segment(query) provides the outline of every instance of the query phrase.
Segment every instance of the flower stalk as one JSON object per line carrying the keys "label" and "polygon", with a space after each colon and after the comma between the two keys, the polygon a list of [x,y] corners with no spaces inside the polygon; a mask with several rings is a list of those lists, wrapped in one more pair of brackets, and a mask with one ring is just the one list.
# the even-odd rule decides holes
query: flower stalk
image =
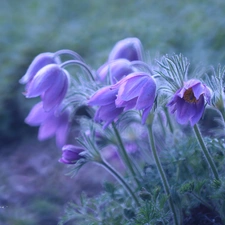
{"label": "flower stalk", "polygon": [[100,161],[102,162],[97,162],[101,165],[115,177],[121,184],[130,195],[132,197],[135,202],[137,206],[140,206],[140,204],[137,197],[136,196],[130,187],[118,172],[110,165],[104,160]]}
{"label": "flower stalk", "polygon": [[173,215],[174,224],[176,225],[180,224],[178,223],[178,219],[174,204],[171,196],[169,184],[164,171],[157,153],[157,151],[154,140],[153,130],[152,123],[149,125],[148,126],[148,130],[149,140],[153,154],[154,159],[163,185],[164,189],[165,192],[168,197],[168,198],[170,209]]}
{"label": "flower stalk", "polygon": [[204,154],[209,166],[211,169],[213,173],[214,177],[216,180],[220,180],[219,177],[215,164],[205,144],[199,129],[197,124],[195,124],[193,128],[197,139],[200,146]]}
{"label": "flower stalk", "polygon": [[119,133],[115,125],[115,123],[112,123],[112,126],[116,137],[118,142],[120,151],[120,155],[121,155],[124,162],[127,167],[135,180],[136,183],[138,187],[140,187],[140,183],[139,180],[138,180],[135,172],[129,157],[123,143]]}

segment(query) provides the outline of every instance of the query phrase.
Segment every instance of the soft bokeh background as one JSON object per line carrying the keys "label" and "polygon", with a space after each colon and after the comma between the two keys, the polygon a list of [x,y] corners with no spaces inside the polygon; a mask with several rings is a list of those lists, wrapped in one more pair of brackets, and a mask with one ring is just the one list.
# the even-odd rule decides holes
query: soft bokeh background
{"label": "soft bokeh background", "polygon": [[169,0],[113,0],[109,1],[97,0],[92,1],[84,0],[25,0],[21,1],[13,0],[1,0],[0,15],[0,73],[1,78],[0,87],[0,180],[0,223],[9,225],[44,224],[57,224],[58,217],[62,215],[64,206],[68,200],[76,200],[83,189],[90,195],[95,194],[101,187],[101,181],[105,178],[106,174],[90,179],[90,172],[84,168],[76,178],[72,179],[65,176],[66,168],[57,162],[60,155],[60,150],[56,148],[53,140],[40,143],[36,141],[37,129],[24,125],[24,120],[34,102],[33,100],[26,100],[22,94],[24,88],[17,82],[24,74],[29,64],[36,55],[42,52],[52,52],[62,49],[70,49],[79,53],[90,66],[97,69],[106,59],[108,54],[113,46],[118,40],[128,37],[136,36],[141,40],[149,60],[167,53],[181,53],[188,57],[193,65],[210,65],[225,64],[225,1],[221,0],[191,0],[185,1]]}

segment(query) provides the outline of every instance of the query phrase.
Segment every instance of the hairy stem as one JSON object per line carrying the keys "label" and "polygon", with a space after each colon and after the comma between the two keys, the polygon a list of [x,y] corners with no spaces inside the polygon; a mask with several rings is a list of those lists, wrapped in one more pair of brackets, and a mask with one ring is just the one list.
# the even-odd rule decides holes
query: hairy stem
{"label": "hairy stem", "polygon": [[136,196],[133,191],[132,191],[130,187],[119,173],[110,165],[105,161],[104,160],[100,162],[99,161],[100,165],[101,165],[109,171],[123,186],[125,189],[130,195],[133,199],[137,205],[138,206],[140,206],[140,204]]}
{"label": "hairy stem", "polygon": [[168,197],[169,205],[173,215],[174,223],[175,225],[179,225],[178,220],[174,204],[173,205],[173,201],[171,197],[169,184],[164,171],[161,164],[160,160],[158,156],[156,147],[155,145],[153,132],[152,128],[152,124],[148,126],[148,128],[149,140],[153,154],[154,159],[162,182],[163,184],[164,190],[166,194]]}
{"label": "hairy stem", "polygon": [[140,187],[140,183],[139,180],[138,180],[135,172],[130,159],[124,146],[123,142],[117,129],[114,123],[112,123],[112,126],[118,142],[121,156],[126,166],[127,166],[129,170],[136,182],[138,187]]}
{"label": "hairy stem", "polygon": [[220,180],[219,177],[215,164],[205,144],[203,140],[202,136],[198,127],[196,123],[194,126],[194,131],[199,144],[204,154],[209,166],[210,166],[211,169],[213,173],[215,179]]}

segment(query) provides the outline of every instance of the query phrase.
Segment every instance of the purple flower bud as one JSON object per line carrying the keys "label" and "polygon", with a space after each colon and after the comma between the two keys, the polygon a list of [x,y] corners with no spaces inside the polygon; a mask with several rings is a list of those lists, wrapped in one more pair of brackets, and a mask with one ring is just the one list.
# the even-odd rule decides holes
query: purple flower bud
{"label": "purple flower bud", "polygon": [[42,53],[36,56],[28,68],[28,69],[25,75],[21,78],[19,82],[22,84],[30,83],[33,78],[40,69],[49,64],[54,64],[58,62],[58,60],[54,58],[54,53],[50,53],[48,52],[46,53]]}
{"label": "purple flower bud", "polygon": [[118,89],[114,88],[111,86],[106,86],[97,91],[89,100],[88,103],[88,105],[92,106],[96,105],[99,106],[98,110],[96,111],[95,116],[94,118],[96,122],[102,122],[102,121],[106,122],[103,127],[104,128],[105,128],[112,122],[123,112],[123,108],[121,107],[116,107],[115,102],[116,96],[118,92]]}
{"label": "purple flower bud", "polygon": [[48,111],[57,106],[60,105],[65,96],[66,95],[69,83],[69,76],[66,70],[62,69],[59,65],[53,64],[51,64],[46,66],[39,70],[37,74],[35,75],[28,88],[26,95],[27,98],[31,98],[39,96],[41,96],[43,102],[43,106],[46,111]]}
{"label": "purple flower bud", "polygon": [[167,106],[168,106],[171,113],[175,114],[176,119],[178,123],[183,124],[187,124],[189,121],[192,127],[193,126],[199,121],[203,114],[205,105],[205,100],[209,105],[210,103],[211,95],[211,91],[208,87],[198,80],[194,79],[192,79],[186,82],[185,82],[183,87],[178,90],[170,101]]}
{"label": "purple flower bud", "polygon": [[60,159],[59,160],[60,163],[69,164],[74,164],[80,159],[84,157],[79,154],[84,151],[84,149],[78,146],[70,145],[64,145],[62,149],[62,158]]}
{"label": "purple flower bud", "polygon": [[121,58],[124,58],[130,61],[140,60],[141,61],[143,60],[142,51],[143,53],[143,48],[141,43],[139,39],[134,37],[130,38],[128,38],[118,41],[112,50],[110,54],[108,59],[109,61]]}
{"label": "purple flower bud", "polygon": [[97,71],[97,74],[100,81],[104,81],[108,75],[110,76],[110,80],[112,84],[114,84],[125,76],[133,72],[134,72],[131,66],[131,62],[126,59],[118,59],[106,63],[100,67]]}
{"label": "purple flower bud", "polygon": [[56,140],[57,146],[62,147],[66,142],[68,134],[70,124],[69,121],[69,111],[67,110],[62,111],[64,112],[60,112],[60,108],[55,111],[54,110],[46,112],[43,108],[43,104],[44,103],[40,102],[33,107],[28,115],[25,120],[26,123],[31,126],[40,126],[38,136],[38,140],[42,141],[52,137],[55,136]]}
{"label": "purple flower bud", "polygon": [[118,93],[116,101],[115,100],[116,107],[124,107],[125,111],[133,108],[139,110],[143,110],[142,121],[142,123],[146,123],[145,122],[149,113],[152,108],[155,99],[156,93],[156,84],[154,79],[149,75],[145,73],[141,72],[134,72],[124,78],[119,82],[114,85],[118,87]]}

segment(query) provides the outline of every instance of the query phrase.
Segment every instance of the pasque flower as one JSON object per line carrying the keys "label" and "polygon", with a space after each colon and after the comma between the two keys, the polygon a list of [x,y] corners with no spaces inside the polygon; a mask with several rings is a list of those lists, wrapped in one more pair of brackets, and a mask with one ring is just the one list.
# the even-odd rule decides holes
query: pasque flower
{"label": "pasque flower", "polygon": [[175,114],[176,119],[178,123],[183,124],[187,124],[189,121],[192,127],[194,125],[200,120],[204,111],[205,104],[206,102],[210,105],[211,93],[211,92],[209,88],[204,84],[200,81],[195,79],[192,79],[184,83],[183,87],[178,90],[174,95],[170,101],[167,106],[168,106],[171,113]]}
{"label": "pasque flower", "polygon": [[138,38],[134,37],[130,37],[132,38],[128,38],[118,41],[112,50],[109,55],[108,60],[109,61],[121,58],[124,58],[130,61],[141,60],[143,60],[142,51],[143,53],[143,48],[141,42]]}
{"label": "pasque flower", "polygon": [[69,129],[70,125],[69,118],[69,112],[67,109],[62,112],[60,112],[60,108],[46,112],[43,107],[43,102],[39,102],[32,108],[29,114],[26,118],[25,121],[28,125],[33,126],[40,126],[38,134],[38,140],[41,140],[39,141],[45,140],[54,136],[56,137],[56,142],[59,147],[62,147],[66,142]]}
{"label": "pasque flower", "polygon": [[43,106],[46,111],[48,111],[61,104],[61,103],[65,96],[66,95],[69,83],[69,76],[67,71],[62,68],[58,65],[54,64],[50,64],[37,71],[39,72],[35,75],[27,89],[26,96],[27,98],[31,98],[39,96],[41,96],[43,102]]}
{"label": "pasque flower", "polygon": [[156,85],[155,81],[149,74],[142,72],[135,72],[130,74],[124,78],[119,82],[114,85],[118,87],[118,92],[116,102],[115,100],[116,107],[124,107],[125,111],[133,108],[139,110],[143,110],[142,121],[144,124],[151,109],[152,109],[156,94]]}
{"label": "pasque flower", "polygon": [[62,149],[62,156],[59,160],[60,163],[69,164],[74,164],[80,159],[84,157],[79,154],[81,153],[85,150],[84,149],[78,146],[72,145],[64,145]]}
{"label": "pasque flower", "polygon": [[96,111],[94,119],[96,122],[100,122],[104,121],[105,123],[103,127],[104,128],[105,128],[119,116],[123,111],[123,107],[116,107],[115,103],[117,92],[118,94],[118,88],[114,88],[111,84],[111,86],[107,86],[100,89],[89,99],[88,104],[88,105],[92,106],[96,105],[99,106],[98,110]]}
{"label": "pasque flower", "polygon": [[101,81],[107,80],[106,79],[108,75],[110,80],[111,84],[113,84],[117,82],[125,76],[133,72],[134,72],[131,66],[131,62],[126,59],[116,59],[118,60],[113,60],[106,63],[101,66],[97,71],[98,79]]}
{"label": "pasque flower", "polygon": [[54,53],[46,52],[44,53],[42,53],[36,56],[28,68],[26,74],[21,78],[19,82],[23,84],[29,84],[40,69],[41,69],[45,66],[51,64],[55,64],[59,61],[58,59],[54,57]]}

